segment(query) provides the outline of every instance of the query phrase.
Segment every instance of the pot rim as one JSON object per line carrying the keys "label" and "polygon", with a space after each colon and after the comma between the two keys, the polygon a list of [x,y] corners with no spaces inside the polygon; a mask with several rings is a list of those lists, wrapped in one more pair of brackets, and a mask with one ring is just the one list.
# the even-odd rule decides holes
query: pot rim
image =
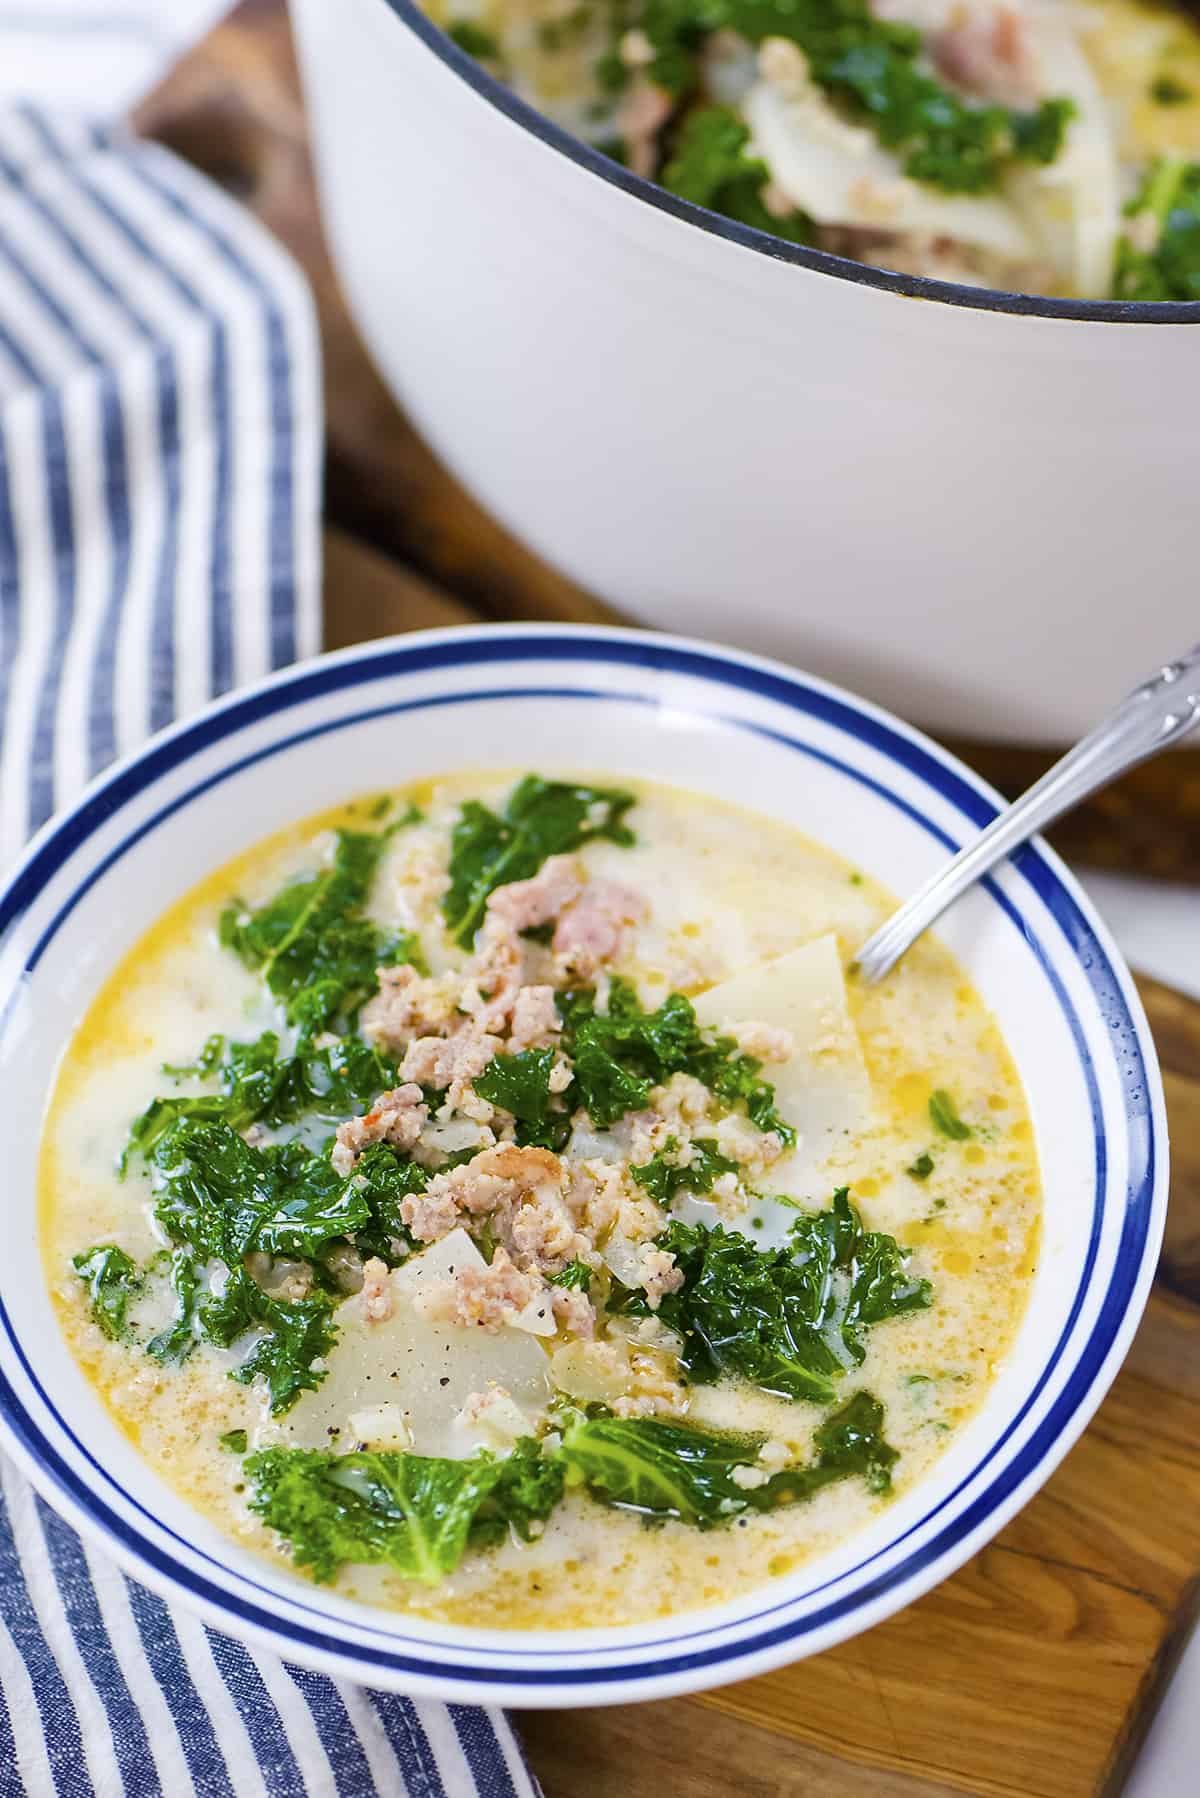
{"label": "pot rim", "polygon": [[380,0],[452,73],[463,80],[482,99],[548,147],[583,170],[636,199],[709,234],[776,261],[797,265],[815,273],[915,299],[972,310],[1092,323],[1174,325],[1200,324],[1200,301],[1138,301],[1069,299],[963,286],[938,279],[894,273],[806,246],[793,244],[727,218],[673,194],[616,163],[543,115],[457,46],[413,0]]}

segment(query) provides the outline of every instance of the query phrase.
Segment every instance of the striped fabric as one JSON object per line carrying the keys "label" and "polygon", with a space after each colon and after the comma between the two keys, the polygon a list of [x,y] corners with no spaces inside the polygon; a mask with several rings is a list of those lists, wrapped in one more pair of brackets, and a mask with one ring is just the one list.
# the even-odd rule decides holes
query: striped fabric
{"label": "striped fabric", "polygon": [[[0,866],[10,861],[29,834],[109,760],[214,695],[318,648],[318,359],[309,294],[288,257],[221,194],[159,148],[22,105],[0,114]],[[183,1798],[461,1798],[535,1798],[536,1791],[503,1714],[358,1690],[242,1647],[135,1585],[59,1520],[8,1462],[0,1462],[0,1798]]]}

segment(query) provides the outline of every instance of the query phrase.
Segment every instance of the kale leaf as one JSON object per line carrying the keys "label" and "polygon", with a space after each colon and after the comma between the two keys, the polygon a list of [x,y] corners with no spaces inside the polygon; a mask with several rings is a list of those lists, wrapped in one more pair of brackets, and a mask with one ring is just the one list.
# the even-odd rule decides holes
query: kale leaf
{"label": "kale leaf", "polygon": [[236,904],[221,913],[219,937],[248,967],[260,971],[271,994],[285,1006],[286,1017],[305,1036],[314,1035],[342,1017],[351,1015],[375,987],[378,966],[407,962],[424,969],[419,942],[411,932],[385,933],[362,915],[384,847],[406,818],[378,834],[338,830],[334,858],[328,867],[287,884],[271,901],[251,912]]}
{"label": "kale leaf", "polygon": [[[863,1330],[885,1319],[930,1305],[930,1283],[906,1274],[907,1253],[889,1235],[865,1230],[843,1187],[827,1211],[800,1217],[790,1230],[787,1246],[765,1251],[741,1233],[672,1221],[656,1242],[673,1255],[685,1278],[682,1288],[661,1298],[657,1316],[684,1339],[680,1363],[692,1382],[711,1383],[723,1375],[737,1375],[777,1395],[827,1404],[835,1398],[838,1379],[864,1359]],[[639,1316],[648,1310],[644,1292],[630,1291],[613,1308]]]}
{"label": "kale leaf", "polygon": [[228,1042],[219,1036],[209,1038],[196,1064],[163,1068],[166,1073],[218,1078],[219,1092],[157,1097],[132,1123],[120,1166],[123,1171],[133,1150],[148,1155],[172,1124],[185,1117],[199,1121],[223,1121],[239,1131],[257,1120],[274,1126],[308,1115],[335,1120],[367,1108],[376,1096],[396,1084],[398,1070],[388,1058],[354,1034],[318,1049],[302,1038],[293,1055],[280,1057],[278,1034],[269,1030],[251,1042]]}
{"label": "kale leaf", "polygon": [[176,1314],[171,1324],[152,1338],[146,1345],[146,1352],[153,1358],[165,1364],[179,1364],[190,1354],[196,1343],[196,1313],[200,1292],[200,1278],[194,1255],[187,1248],[177,1248],[170,1256],[170,1282],[176,1297]]}
{"label": "kale leaf", "polygon": [[478,801],[465,802],[453,829],[450,864],[450,885],[442,903],[447,924],[459,945],[470,948],[483,917],[489,895],[498,887],[533,876],[550,856],[570,852],[600,837],[628,847],[635,841],[633,832],[622,820],[635,802],[632,793],[548,780],[529,774],[516,786],[500,816]]}
{"label": "kale leaf", "polygon": [[[266,1379],[273,1413],[285,1411],[303,1389],[315,1387],[324,1374],[312,1362],[328,1353],[335,1339],[331,1298],[320,1290],[301,1300],[275,1298],[262,1289],[244,1267],[251,1252],[305,1258],[317,1264],[334,1242],[380,1224],[379,1180],[340,1179],[327,1160],[295,1141],[254,1150],[226,1123],[183,1119],[171,1125],[152,1150],[156,1220],[184,1253],[176,1257],[172,1274],[180,1306],[175,1324],[149,1346],[159,1359],[182,1358],[196,1330],[206,1339],[228,1347],[249,1330],[264,1332],[232,1376],[245,1382],[260,1374]],[[223,1262],[229,1271],[223,1290],[197,1307],[197,1275],[193,1259]]]}
{"label": "kale leaf", "polygon": [[315,1259],[334,1238],[351,1235],[371,1221],[371,1206],[361,1187],[336,1175],[327,1157],[315,1154],[298,1141],[253,1149],[226,1123],[183,1119],[173,1124],[152,1150],[156,1219],[174,1242],[191,1245],[204,1258],[218,1257],[233,1269],[253,1250]]}
{"label": "kale leaf", "polygon": [[[645,0],[638,23],[656,54],[645,71],[651,80],[682,100],[700,90],[700,54],[711,33],[729,28],[756,46],[772,36],[792,40],[803,50],[813,80],[851,113],[870,125],[883,145],[902,154],[907,174],[949,192],[978,193],[993,189],[1016,160],[1051,163],[1059,154],[1075,106],[1066,98],[1046,99],[1033,112],[970,102],[943,85],[921,65],[925,39],[913,26],[876,17],[866,0]],[[714,178],[715,158],[696,154],[684,130],[677,162],[683,160],[693,189]],[[719,141],[715,126],[706,126],[704,143]],[[736,195],[741,192],[736,173],[730,177]],[[763,227],[778,232],[778,221]]]}
{"label": "kale leaf", "polygon": [[[147,1347],[159,1359],[182,1359],[197,1335],[228,1347],[249,1330],[265,1332],[232,1377],[245,1381],[261,1373],[267,1380],[273,1412],[284,1411],[302,1390],[316,1386],[324,1373],[311,1364],[334,1343],[333,1296],[320,1288],[298,1301],[273,1297],[246,1271],[246,1258],[255,1252],[310,1261],[318,1284],[329,1284],[328,1258],[348,1238],[363,1256],[379,1255],[392,1266],[405,1259],[414,1246],[398,1209],[405,1195],[423,1190],[430,1175],[383,1144],[369,1145],[348,1178],[338,1176],[326,1155],[315,1153],[298,1140],[253,1149],[228,1123],[184,1118],[167,1129],[151,1150],[155,1219],[178,1248],[171,1271],[179,1306],[174,1324]],[[224,1287],[202,1304],[198,1262],[221,1261],[229,1271]]]}
{"label": "kale leaf", "polygon": [[303,1390],[314,1390],[325,1376],[325,1369],[312,1364],[329,1353],[336,1339],[331,1298],[322,1291],[300,1300],[285,1300],[269,1296],[241,1266],[231,1269],[223,1291],[203,1305],[199,1317],[201,1331],[207,1340],[227,1348],[252,1329],[264,1331],[231,1376],[244,1384],[261,1375],[266,1382],[272,1416],[286,1412]]}
{"label": "kale leaf", "polygon": [[694,109],[685,117],[661,179],[663,186],[683,198],[749,226],[799,244],[810,240],[812,222],[797,209],[780,216],[768,209],[762,197],[771,175],[767,165],[760,158],[746,154],[751,132],[730,107],[708,106]]}
{"label": "kale leaf", "polygon": [[446,33],[463,51],[477,60],[500,61],[502,55],[500,45],[494,36],[472,20],[465,18],[449,22],[446,27]]}
{"label": "kale leaf", "polygon": [[556,1056],[555,1049],[530,1049],[513,1055],[498,1055],[474,1081],[474,1090],[483,1099],[512,1113],[516,1120],[516,1141],[523,1146],[535,1145],[558,1151],[564,1147],[571,1131],[570,1116],[550,1091],[550,1079]]}
{"label": "kale leaf", "polygon": [[690,1160],[683,1166],[679,1160],[680,1149],[677,1139],[670,1137],[660,1151],[645,1164],[630,1166],[629,1173],[663,1209],[669,1209],[680,1191],[702,1194],[710,1192],[716,1180],[726,1173],[738,1173],[738,1164],[721,1154],[714,1139],[694,1139],[690,1145]]}
{"label": "kale leaf", "polygon": [[113,1244],[102,1244],[74,1256],[72,1266],[86,1287],[93,1319],[108,1338],[118,1340],[125,1335],[127,1311],[130,1301],[141,1289],[142,1281],[135,1264],[125,1252]]}
{"label": "kale leaf", "polygon": [[[1114,283],[1115,298],[1138,301],[1195,301],[1200,299],[1200,162],[1172,156],[1157,159],[1139,192],[1125,209],[1128,215],[1139,221],[1137,241],[1126,235],[1118,244]],[[1145,247],[1140,232],[1146,229],[1152,247]]]}
{"label": "kale leaf", "polygon": [[738,1050],[731,1037],[707,1038],[698,1025],[690,1001],[678,992],[670,995],[652,1012],[643,1011],[633,985],[617,977],[611,982],[607,1013],[596,1012],[594,991],[581,987],[558,998],[563,1024],[561,1046],[573,1063],[574,1080],[564,1099],[569,1110],[582,1104],[596,1127],[605,1129],[630,1110],[645,1106],[651,1089],[679,1071],[693,1075],[731,1107],[744,1102],[748,1115],[760,1129],[776,1131],[786,1147],[795,1142],[795,1132],[775,1111],[773,1086],[759,1078],[760,1062]]}
{"label": "kale leaf", "polygon": [[574,1259],[559,1271],[547,1274],[546,1278],[549,1284],[568,1290],[573,1289],[588,1293],[591,1284],[592,1270],[587,1264],[578,1259]]}
{"label": "kale leaf", "polygon": [[537,1441],[525,1437],[506,1460],[498,1460],[484,1452],[461,1461],[399,1453],[331,1454],[319,1451],[272,1448],[249,1457],[243,1466],[257,1488],[251,1506],[275,1531],[289,1541],[296,1564],[310,1568],[317,1580],[331,1580],[342,1563],[388,1563],[409,1578],[433,1585],[458,1565],[468,1546],[485,1547],[502,1540],[509,1527],[527,1540],[560,1500],[565,1472],[558,1461],[542,1457]]}
{"label": "kale leaf", "polygon": [[964,1141],[972,1136],[973,1130],[960,1117],[953,1099],[945,1089],[937,1089],[932,1093],[928,1103],[928,1108],[931,1121],[939,1133],[951,1140]]}
{"label": "kale leaf", "polygon": [[318,1450],[271,1448],[248,1456],[243,1468],[255,1487],[250,1507],[289,1544],[294,1560],[321,1581],[331,1580],[343,1564],[387,1563],[407,1577],[432,1586],[458,1566],[467,1550],[495,1546],[510,1532],[531,1540],[560,1501],[568,1480],[599,1502],[656,1519],[673,1518],[706,1529],[750,1510],[764,1511],[803,1501],[833,1481],[860,1476],[875,1494],[887,1491],[896,1454],[883,1437],[883,1408],[869,1393],[859,1391],[814,1433],[815,1456],[807,1465],[767,1475],[759,1485],[741,1485],[736,1473],[753,1466],[763,1439],[654,1420],[575,1416],[564,1430],[561,1448],[545,1452],[535,1438],[522,1438],[508,1457],[499,1461],[485,1451],[459,1461],[394,1452],[337,1454]]}
{"label": "kale leaf", "polygon": [[368,1220],[353,1233],[354,1245],[364,1259],[375,1255],[392,1267],[407,1259],[416,1246],[401,1217],[400,1204],[405,1197],[424,1191],[431,1173],[415,1162],[401,1159],[388,1145],[370,1144],[359,1157],[350,1181],[369,1210]]}
{"label": "kale leaf", "polygon": [[653,1518],[672,1518],[707,1529],[749,1510],[765,1511],[803,1501],[834,1480],[862,1476],[872,1493],[886,1492],[897,1455],[883,1437],[883,1407],[867,1392],[858,1392],[814,1433],[815,1457],[807,1466],[776,1471],[756,1485],[741,1485],[736,1472],[753,1467],[763,1438],[701,1429],[689,1425],[650,1419],[580,1418],[565,1429],[561,1451],[568,1470],[598,1501]]}

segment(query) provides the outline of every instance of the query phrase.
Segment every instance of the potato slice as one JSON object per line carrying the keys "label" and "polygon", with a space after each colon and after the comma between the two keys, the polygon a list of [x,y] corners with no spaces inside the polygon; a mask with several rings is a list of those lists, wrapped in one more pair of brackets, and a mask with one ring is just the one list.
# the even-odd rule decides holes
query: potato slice
{"label": "potato slice", "polygon": [[828,1162],[870,1123],[872,1105],[869,1079],[859,1039],[849,1013],[837,939],[831,933],[774,960],[752,966],[698,996],[693,1002],[698,1022],[718,1030],[731,1024],[757,1022],[791,1031],[795,1050],[785,1062],[765,1064],[762,1076],[774,1085],[778,1112],[797,1130],[797,1149],[771,1167],[762,1184],[765,1189],[824,1204],[828,1198],[825,1173]]}
{"label": "potato slice", "polygon": [[458,1228],[389,1275],[393,1310],[387,1318],[369,1322],[357,1295],[346,1300],[337,1311],[338,1338],[329,1358],[329,1371],[317,1390],[304,1394],[282,1422],[282,1439],[290,1445],[350,1450],[356,1442],[350,1423],[351,1415],[397,1406],[417,1454],[459,1456],[472,1451],[454,1421],[470,1395],[499,1385],[533,1418],[552,1394],[547,1355],[528,1332],[506,1327],[493,1331],[432,1321],[414,1303],[422,1288],[449,1278],[454,1268],[485,1263],[468,1233]]}

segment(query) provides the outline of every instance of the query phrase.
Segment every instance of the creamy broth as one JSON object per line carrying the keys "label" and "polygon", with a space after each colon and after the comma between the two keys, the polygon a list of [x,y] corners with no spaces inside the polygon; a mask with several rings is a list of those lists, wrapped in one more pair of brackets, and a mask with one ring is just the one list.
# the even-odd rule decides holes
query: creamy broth
{"label": "creamy broth", "polygon": [[[908,1252],[907,1275],[931,1282],[931,1301],[863,1331],[864,1359],[838,1376],[835,1409],[861,1390],[882,1404],[893,1496],[922,1478],[980,1403],[1019,1323],[1037,1252],[1040,1197],[1036,1150],[1020,1082],[994,1022],[948,952],[927,938],[879,988],[846,987],[849,1019],[816,1039],[800,1086],[810,1126],[797,1149],[762,1163],[745,1119],[720,1134],[726,1146],[750,1142],[744,1167],[707,1197],[680,1196],[684,1215],[777,1246],[800,1214],[826,1206],[845,1185],[866,1229],[891,1235]],[[169,1321],[170,1295],[160,1277],[133,1293],[120,1340],[100,1328],[72,1259],[100,1243],[115,1245],[142,1268],[165,1249],[145,1158],[134,1153],[124,1180],[116,1173],[131,1121],[158,1095],[214,1089],[193,1079],[174,1086],[161,1065],[191,1062],[211,1035],[244,1041],[281,1022],[262,979],[219,942],[217,922],[227,906],[260,907],[288,880],[327,864],[335,829],[379,830],[375,796],[282,833],[206,880],[153,927],[114,973],[68,1045],[48,1110],[41,1164],[41,1225],[46,1271],[67,1342],[113,1416],[154,1472],[240,1544],[289,1565],[288,1546],[251,1508],[255,1482],[221,1437],[245,1430],[249,1449],[316,1445],[325,1429],[320,1387],[272,1418],[262,1383],[230,1379],[248,1345],[199,1342],[177,1367],[147,1357],[145,1341]],[[642,921],[621,925],[599,982],[616,973],[634,982],[647,1011],[674,992],[689,996],[705,1023],[704,993],[755,966],[833,937],[842,963],[890,909],[890,896],[836,856],[774,820],[656,784],[632,783],[634,845],[597,840],[577,851],[584,893],[623,889],[644,901]],[[571,1483],[534,1538],[471,1549],[438,1584],[420,1584],[385,1565],[342,1564],[333,1582],[338,1593],[448,1621],[508,1627],[571,1627],[624,1623],[725,1600],[795,1567],[863,1526],[890,1498],[853,1476],[827,1485],[807,1501],[736,1516],[712,1530],[669,1519],[653,1527]],[[811,1465],[830,1405],[773,1395],[739,1377],[689,1383],[678,1378],[673,1339],[655,1319],[610,1319],[597,1302],[596,1336],[642,1370],[628,1381],[632,1415],[763,1435],[767,1468]],[[380,927],[418,932],[433,980],[457,978],[469,956],[451,941],[440,911],[453,823],[466,799],[501,808],[517,774],[452,776],[399,795],[392,818],[413,800],[424,817],[395,831],[371,884],[368,911]],[[628,1174],[640,1128],[669,1160],[664,1131],[712,1140],[731,1107],[714,1104],[703,1121],[688,1116],[696,1092],[657,1088],[631,1128],[621,1189],[650,1212]],[[544,1361],[548,1388],[573,1329],[565,1316],[552,1337],[521,1330],[507,1317],[471,1340]],[[339,1360],[372,1335],[363,1292],[339,1301],[357,1325],[329,1350],[326,1394],[337,1391]],[[597,1232],[592,1299],[608,1290],[612,1236]],[[525,1407],[531,1433],[562,1429],[561,1416]],[[949,1094],[951,1135],[938,1128],[929,1101]],[[335,1423],[345,1452],[373,1423]],[[426,1301],[400,1297],[403,1275],[387,1275],[388,1307]],[[497,1439],[467,1432],[454,1452],[466,1456]],[[301,1121],[302,1139],[321,1143],[334,1126]],[[761,1065],[782,1094],[795,1067]],[[503,1141],[508,1113],[497,1111],[489,1125]],[[565,1159],[596,1145],[577,1136]],[[403,1374],[384,1397],[403,1400]],[[767,1195],[790,1185],[791,1206]],[[761,1024],[749,1015],[712,1024]]]}

